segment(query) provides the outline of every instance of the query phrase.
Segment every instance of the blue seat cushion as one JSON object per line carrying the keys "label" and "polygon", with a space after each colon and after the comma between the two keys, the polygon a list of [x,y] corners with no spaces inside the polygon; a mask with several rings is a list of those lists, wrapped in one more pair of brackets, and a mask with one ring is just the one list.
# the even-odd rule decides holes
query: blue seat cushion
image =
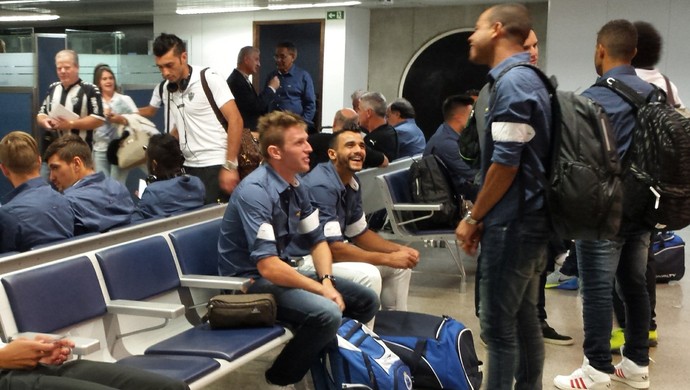
{"label": "blue seat cushion", "polygon": [[172,243],[179,262],[182,274],[218,275],[218,238],[220,230],[221,218],[189,227],[178,229],[169,234]]}
{"label": "blue seat cushion", "polygon": [[179,334],[159,343],[153,345],[145,351],[146,355],[156,355],[160,354],[202,356],[226,360],[230,362],[261,346],[285,333],[285,328],[276,325],[272,327],[217,330],[211,330],[208,324],[203,324]]}
{"label": "blue seat cushion", "polygon": [[2,283],[6,291],[19,333],[28,331],[49,333],[62,328],[106,314],[106,306],[98,279],[91,261],[85,256],[75,258],[49,265],[20,272],[3,277]]}
{"label": "blue seat cushion", "polygon": [[118,299],[141,300],[179,287],[179,277],[172,253],[168,244],[162,236],[155,236],[141,240],[122,244],[97,252],[96,257],[102,272],[111,299]]}
{"label": "blue seat cushion", "polygon": [[199,356],[159,355],[140,355],[127,357],[118,361],[117,364],[123,365],[140,369],[171,378],[183,381],[188,384],[204,376],[220,367],[220,363],[212,358]]}

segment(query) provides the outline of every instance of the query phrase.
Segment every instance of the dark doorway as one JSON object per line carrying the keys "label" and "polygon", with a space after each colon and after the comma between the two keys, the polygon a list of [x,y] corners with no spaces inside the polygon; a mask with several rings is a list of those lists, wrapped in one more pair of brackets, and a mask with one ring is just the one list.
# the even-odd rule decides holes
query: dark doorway
{"label": "dark doorway", "polygon": [[470,31],[460,31],[444,36],[427,46],[413,61],[404,79],[402,96],[408,99],[415,108],[417,125],[423,130],[427,139],[431,136],[443,121],[441,106],[443,102],[448,96],[464,93],[470,89],[480,89],[485,83],[489,68],[471,63],[468,58],[469,50],[468,37],[473,33]]}
{"label": "dark doorway", "polygon": [[275,68],[274,53],[276,44],[285,41],[289,41],[295,44],[298,54],[295,64],[305,70],[312,76],[316,97],[316,114],[313,122],[319,127],[321,123],[321,112],[323,69],[324,19],[316,20],[303,20],[268,22],[254,22],[254,46],[261,50],[260,58],[261,64],[260,75],[254,75],[255,80],[260,80],[259,84],[254,82],[255,88],[263,88],[266,82],[266,76]]}

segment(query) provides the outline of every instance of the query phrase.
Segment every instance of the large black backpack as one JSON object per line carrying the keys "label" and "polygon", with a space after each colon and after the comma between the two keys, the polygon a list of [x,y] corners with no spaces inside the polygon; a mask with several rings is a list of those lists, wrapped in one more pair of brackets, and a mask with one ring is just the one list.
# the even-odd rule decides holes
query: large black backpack
{"label": "large black backpack", "polygon": [[442,209],[433,213],[431,217],[427,219],[423,219],[415,224],[418,229],[441,229],[450,228],[455,229],[460,220],[460,206],[461,202],[456,195],[446,166],[439,158],[432,153],[417,160],[413,161],[409,169],[409,184],[411,193],[412,201],[416,203],[438,204],[442,204]]}
{"label": "large black backpack", "polygon": [[624,214],[627,219],[638,222],[644,222],[648,227],[667,230],[679,230],[690,224],[690,119],[686,118],[665,102],[661,91],[657,89],[647,98],[643,98],[632,88],[613,78],[609,78],[596,84],[613,90],[632,106],[636,114],[636,122],[631,145],[624,159],[625,172],[623,179],[625,192],[624,203]]}
{"label": "large black backpack", "polygon": [[622,198],[621,167],[616,148],[616,142],[607,115],[599,105],[588,98],[565,91],[557,91],[553,82],[537,67],[528,63],[518,63],[509,67],[501,73],[494,83],[494,89],[500,77],[515,66],[525,66],[534,70],[546,86],[551,96],[552,120],[551,160],[547,168],[547,177],[540,177],[546,192],[546,201],[554,231],[563,239],[580,239],[595,240],[611,238],[618,234],[622,213]]}

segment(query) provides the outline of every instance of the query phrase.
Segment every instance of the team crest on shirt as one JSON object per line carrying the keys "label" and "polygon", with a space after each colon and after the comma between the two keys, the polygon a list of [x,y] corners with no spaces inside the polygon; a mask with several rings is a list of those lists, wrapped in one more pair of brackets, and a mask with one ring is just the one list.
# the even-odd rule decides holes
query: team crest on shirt
{"label": "team crest on shirt", "polygon": [[77,96],[75,96],[70,99],[71,101],[72,106],[74,106],[78,103],[79,99]]}
{"label": "team crest on shirt", "polygon": [[188,95],[189,100],[191,101],[194,97],[195,93],[194,95],[194,92],[189,92]]}

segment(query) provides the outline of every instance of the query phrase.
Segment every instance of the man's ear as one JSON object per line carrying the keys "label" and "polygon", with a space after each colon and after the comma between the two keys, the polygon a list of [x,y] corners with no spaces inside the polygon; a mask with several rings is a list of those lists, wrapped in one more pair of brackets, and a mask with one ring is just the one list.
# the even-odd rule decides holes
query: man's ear
{"label": "man's ear", "polygon": [[74,156],[70,164],[72,169],[75,173],[80,172],[85,168],[85,166],[83,161],[80,157],[76,156]]}
{"label": "man's ear", "polygon": [[281,152],[279,147],[275,145],[269,145],[267,149],[268,154],[271,159],[276,160],[280,160],[282,156],[281,157]]}
{"label": "man's ear", "polygon": [[332,161],[334,161],[336,158],[336,151],[334,149],[330,148],[327,151],[329,159]]}
{"label": "man's ear", "polygon": [[7,169],[3,163],[0,163],[0,169],[5,177],[9,177],[10,173],[8,169]]}
{"label": "man's ear", "polygon": [[504,33],[503,29],[503,25],[502,23],[497,21],[492,26],[492,33],[491,35],[493,39],[499,35]]}

